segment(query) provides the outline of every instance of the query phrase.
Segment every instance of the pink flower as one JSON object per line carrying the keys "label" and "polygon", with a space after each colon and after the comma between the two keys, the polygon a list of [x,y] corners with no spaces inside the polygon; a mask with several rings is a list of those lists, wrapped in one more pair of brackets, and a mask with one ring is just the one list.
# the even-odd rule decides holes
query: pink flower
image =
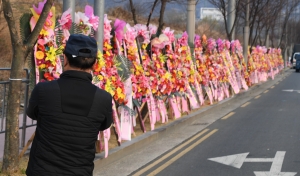
{"label": "pink flower", "polygon": [[262,50],[265,55],[267,53],[267,49],[264,45],[262,49]]}
{"label": "pink flower", "polygon": [[39,1],[38,6],[37,8],[34,4],[33,7],[34,11],[39,15],[40,15],[47,0],[42,1],[44,2],[40,2]]}
{"label": "pink flower", "polygon": [[216,45],[216,43],[214,39],[213,38],[209,38],[211,39],[208,39],[207,44],[207,49],[211,52],[215,49]]}
{"label": "pink flower", "polygon": [[222,39],[219,38],[217,41],[218,51],[221,52],[224,50],[225,45]]}
{"label": "pink flower", "polygon": [[48,15],[44,24],[43,28],[46,30],[50,29],[50,28],[53,24],[51,17],[52,18],[53,17],[53,13],[50,11]]}
{"label": "pink flower", "polygon": [[111,36],[112,37],[110,33],[112,29],[111,24],[110,25],[111,21],[112,20],[108,20],[107,15],[108,14],[104,14],[104,40],[110,40]]}
{"label": "pink flower", "polygon": [[201,41],[201,37],[199,35],[195,35],[194,41],[196,49],[197,48],[202,47]]}
{"label": "pink flower", "polygon": [[170,30],[170,28],[168,27],[164,29],[163,32],[169,39],[169,43],[173,43],[175,40],[174,34],[174,30]]}
{"label": "pink flower", "polygon": [[188,44],[188,35],[186,31],[182,34],[182,37],[178,39],[178,43],[183,46],[187,46]]}
{"label": "pink flower", "polygon": [[122,20],[116,19],[114,25],[115,31],[115,35],[118,41],[121,43],[124,38],[124,29],[126,25],[126,22]]}
{"label": "pink flower", "polygon": [[59,23],[61,27],[61,29],[65,29],[69,30],[71,28],[72,24],[71,13],[70,15],[71,11],[71,8],[70,8],[62,14],[61,19],[58,20]]}
{"label": "pink flower", "polygon": [[69,30],[65,29],[63,29],[63,34],[64,38],[62,42],[65,43],[68,39],[70,37],[70,33]]}
{"label": "pink flower", "polygon": [[98,28],[99,22],[99,18],[98,16],[94,16],[93,7],[92,7],[88,5],[86,5],[85,10],[85,15],[89,18],[89,22],[92,26],[94,30],[97,30]]}
{"label": "pink flower", "polygon": [[235,41],[232,41],[231,44],[231,52],[234,53],[236,52],[236,45]]}
{"label": "pink flower", "polygon": [[148,44],[150,41],[150,34],[149,36],[150,32],[147,30],[147,26],[146,25],[138,24],[133,27],[135,28],[137,32],[137,36],[142,36],[144,40],[143,43],[144,43]]}
{"label": "pink flower", "polygon": [[243,49],[239,41],[240,40],[235,40],[236,48],[238,52],[242,52],[243,50]]}
{"label": "pink flower", "polygon": [[60,76],[60,74],[54,71],[53,70],[52,74],[55,79],[58,79]]}
{"label": "pink flower", "polygon": [[157,26],[150,24],[149,27],[150,35],[156,34],[157,30]]}
{"label": "pink flower", "polygon": [[154,39],[153,38],[151,42],[152,46],[153,46],[159,49],[163,49],[165,47],[166,43],[170,42],[169,41],[168,37],[164,34],[162,34],[158,37],[160,38],[156,37]]}
{"label": "pink flower", "polygon": [[230,45],[231,45],[230,41],[226,40],[225,42],[225,46],[228,51],[230,49]]}
{"label": "pink flower", "polygon": [[127,41],[129,45],[130,45],[134,44],[136,36],[137,36],[137,33],[134,27],[131,27],[127,22],[126,27],[126,33],[124,35],[125,40]]}

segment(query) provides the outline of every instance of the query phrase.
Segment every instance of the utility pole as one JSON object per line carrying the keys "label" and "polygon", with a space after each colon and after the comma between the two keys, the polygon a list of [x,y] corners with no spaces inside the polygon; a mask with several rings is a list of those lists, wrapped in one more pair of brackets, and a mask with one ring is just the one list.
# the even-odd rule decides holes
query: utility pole
{"label": "utility pole", "polygon": [[230,0],[228,1],[227,16],[227,29],[230,34],[231,29],[232,31],[231,40],[234,40],[235,38],[235,30],[234,26],[235,16],[235,7],[236,3],[235,0]]}
{"label": "utility pole", "polygon": [[96,39],[98,43],[98,48],[102,53],[103,51],[103,41],[104,25],[104,14],[105,0],[94,0],[94,10],[95,16],[99,16],[99,20],[98,31],[96,31],[95,36]]}
{"label": "utility pole", "polygon": [[250,7],[250,3],[249,1],[251,0],[247,0],[246,9],[246,21],[244,29],[244,38],[243,53],[246,65],[246,68],[248,68],[248,50],[249,34],[249,15]]}
{"label": "utility pole", "polygon": [[73,22],[75,19],[75,0],[63,0],[63,12],[67,11],[70,7],[71,9],[71,16]]}
{"label": "utility pole", "polygon": [[188,0],[188,6],[187,11],[188,9],[187,18],[187,25],[188,41],[189,45],[192,50],[194,48],[194,44],[195,28],[195,12],[196,0]]}

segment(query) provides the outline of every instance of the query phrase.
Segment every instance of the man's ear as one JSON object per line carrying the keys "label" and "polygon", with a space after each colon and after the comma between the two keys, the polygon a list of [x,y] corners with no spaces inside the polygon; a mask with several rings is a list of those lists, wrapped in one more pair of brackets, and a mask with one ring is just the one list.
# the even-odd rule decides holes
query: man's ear
{"label": "man's ear", "polygon": [[66,67],[69,63],[68,59],[64,53],[64,62],[63,66]]}
{"label": "man's ear", "polygon": [[97,63],[98,65],[98,60],[96,59],[95,64],[94,62],[93,67],[94,69]]}

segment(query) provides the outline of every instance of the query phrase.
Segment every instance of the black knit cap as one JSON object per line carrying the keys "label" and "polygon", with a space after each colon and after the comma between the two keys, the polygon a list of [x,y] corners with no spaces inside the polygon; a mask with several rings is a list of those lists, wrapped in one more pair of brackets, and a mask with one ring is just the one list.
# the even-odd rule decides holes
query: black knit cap
{"label": "black knit cap", "polygon": [[[71,34],[66,44],[65,51],[64,49],[64,54],[69,54],[73,56],[71,57],[77,57],[79,56],[88,58],[92,58],[97,56],[97,43],[95,39],[91,37],[80,34]],[[84,53],[79,51],[83,49],[87,49],[91,51],[90,53]]]}

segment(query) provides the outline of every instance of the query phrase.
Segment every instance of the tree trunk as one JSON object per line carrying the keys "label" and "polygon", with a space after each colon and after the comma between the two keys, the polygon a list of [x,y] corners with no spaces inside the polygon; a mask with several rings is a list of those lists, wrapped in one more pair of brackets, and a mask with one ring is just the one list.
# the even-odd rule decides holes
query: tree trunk
{"label": "tree trunk", "polygon": [[8,101],[5,132],[6,130],[5,137],[4,154],[3,158],[2,173],[9,175],[15,173],[19,171],[19,121],[20,99],[22,79],[22,75],[25,58],[32,49],[33,46],[36,41],[51,8],[54,0],[47,0],[39,19],[34,30],[24,43],[21,40],[18,33],[16,25],[16,20],[14,19],[13,12],[11,6],[10,0],[2,0],[2,7],[7,24],[9,28],[13,52],[13,56],[10,77],[10,81],[8,95]]}
{"label": "tree trunk", "polygon": [[22,81],[18,79],[22,77],[23,66],[24,62],[23,61],[24,55],[22,49],[20,45],[14,47],[14,58],[21,58],[12,63],[12,65],[10,77],[11,78],[9,86],[7,111],[6,126],[5,141],[4,154],[3,161],[2,172],[10,174],[18,172],[19,168],[19,158],[18,160],[19,152],[19,117],[20,103],[21,85]]}
{"label": "tree trunk", "polygon": [[135,24],[139,23],[137,22],[135,10],[132,0],[130,0],[130,6],[133,18],[134,24]]}
{"label": "tree trunk", "polygon": [[23,68],[23,64],[24,64],[23,60],[24,56],[22,49],[22,44],[19,39],[17,29],[16,31],[15,21],[10,3],[8,0],[3,0],[4,15],[7,22],[10,27],[9,29],[12,43],[13,47],[13,58],[18,58],[13,60],[11,69],[10,78],[9,90],[8,95],[8,104],[6,122],[6,126],[5,141],[3,162],[2,171],[3,173],[7,173],[9,174],[18,172],[19,168],[19,162],[18,158],[19,152],[19,117],[20,101],[21,79]]}
{"label": "tree trunk", "polygon": [[164,19],[164,14],[166,6],[167,0],[161,0],[161,6],[159,20],[159,25],[157,31],[157,35],[158,37],[161,33],[164,25],[164,21],[163,17]]}

